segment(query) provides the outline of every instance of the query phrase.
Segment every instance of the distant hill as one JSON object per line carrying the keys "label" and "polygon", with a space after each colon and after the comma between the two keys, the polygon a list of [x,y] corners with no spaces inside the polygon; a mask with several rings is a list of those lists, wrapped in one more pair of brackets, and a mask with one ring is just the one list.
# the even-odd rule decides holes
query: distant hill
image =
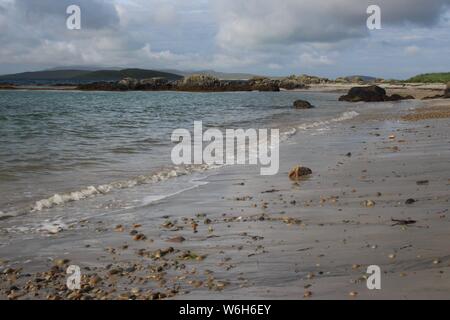
{"label": "distant hill", "polygon": [[164,78],[171,80],[177,80],[183,78],[183,77],[177,74],[170,73],[151,70],[139,69],[107,70],[89,71],[91,70],[69,70],[65,69],[61,70],[50,70],[33,72],[29,72],[7,75],[0,76],[0,80],[5,81],[64,81],[70,82],[85,81],[117,81],[127,77],[135,78],[138,79],[153,78],[157,77]]}
{"label": "distant hill", "polygon": [[413,77],[405,81],[405,82],[418,83],[446,83],[450,82],[450,72],[446,72],[448,73],[433,73],[421,74]]}
{"label": "distant hill", "polygon": [[83,76],[91,72],[90,71],[82,70],[55,70],[53,71],[47,71],[27,72],[0,76],[0,80],[66,80],[75,78]]}
{"label": "distant hill", "polygon": [[79,65],[75,65],[71,66],[67,66],[50,68],[43,71],[52,71],[71,70],[75,70],[92,71],[109,70],[113,70],[118,71],[126,68],[110,67],[91,66]]}

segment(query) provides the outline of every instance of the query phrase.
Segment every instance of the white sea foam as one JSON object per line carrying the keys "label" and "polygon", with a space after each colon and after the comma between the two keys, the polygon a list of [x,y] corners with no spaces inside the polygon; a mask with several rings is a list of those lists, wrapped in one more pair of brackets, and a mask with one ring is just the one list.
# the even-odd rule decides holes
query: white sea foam
{"label": "white sea foam", "polygon": [[123,181],[118,181],[107,184],[96,186],[90,186],[81,190],[63,194],[56,194],[48,198],[36,201],[30,212],[37,212],[70,202],[94,197],[100,195],[109,193],[115,190],[130,188],[140,185],[155,183],[196,172],[202,172],[210,168],[206,165],[197,165],[195,166],[190,166],[182,167],[180,166],[168,169],[165,169],[157,173],[146,176],[142,175],[135,178]]}
{"label": "white sea foam", "polygon": [[348,111],[350,112],[345,112],[341,115],[339,117],[328,120],[314,122],[312,123],[303,124],[297,127],[301,130],[306,130],[320,127],[325,126],[330,124],[344,121],[353,119],[359,115],[359,113],[355,111]]}

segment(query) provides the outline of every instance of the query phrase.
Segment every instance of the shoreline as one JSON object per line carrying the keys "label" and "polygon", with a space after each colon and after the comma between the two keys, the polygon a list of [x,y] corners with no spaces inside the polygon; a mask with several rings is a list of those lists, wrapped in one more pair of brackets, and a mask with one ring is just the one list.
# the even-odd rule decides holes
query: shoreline
{"label": "shoreline", "polygon": [[[389,94],[412,95],[417,99],[422,99],[431,95],[445,91],[446,87],[446,84],[440,83],[413,83],[397,84],[375,83],[366,84],[350,83],[346,84],[334,83],[327,83],[325,84],[307,84],[308,88],[290,89],[280,88],[280,91],[297,92],[326,92],[345,93],[352,88],[361,86],[376,85],[386,89]],[[197,89],[193,90],[171,89],[164,88],[148,90],[143,89],[139,90],[130,90],[126,91],[114,90],[90,89],[79,89],[77,85],[41,85],[37,86],[29,85],[15,85],[11,87],[0,87],[0,91],[66,91],[89,92],[165,92],[212,93],[237,92],[247,92],[250,90],[236,90],[232,89],[228,90],[205,90]],[[88,85],[94,85],[94,83]]]}
{"label": "shoreline", "polygon": [[[325,299],[448,298],[450,291],[450,252],[445,245],[450,239],[448,232],[450,222],[448,210],[450,177],[448,141],[450,119],[444,112],[441,119],[424,117],[413,122],[401,120],[410,114],[435,112],[434,107],[450,108],[448,100],[427,101],[418,110],[369,115],[330,125],[326,130],[315,132],[304,130],[305,136],[294,135],[280,150],[281,166],[279,174],[273,177],[258,176],[258,168],[235,166],[214,170],[198,187],[137,209],[124,210],[118,216],[106,211],[103,217],[93,217],[55,235],[26,239],[0,247],[1,269],[0,298],[81,299],[85,298],[146,299],[174,298],[201,299]],[[84,288],[82,292],[68,292],[65,288],[65,267],[70,264],[81,265]],[[365,268],[373,263],[383,269],[382,291],[369,291],[365,286]],[[288,180],[287,173],[291,167],[301,163],[314,171],[312,176],[296,184]],[[411,225],[394,225],[392,219],[417,221]],[[361,204],[368,200],[376,204],[370,208]],[[415,199],[413,204],[405,205],[407,199]],[[427,179],[429,184],[416,184]],[[10,290],[14,285],[20,290]]]}

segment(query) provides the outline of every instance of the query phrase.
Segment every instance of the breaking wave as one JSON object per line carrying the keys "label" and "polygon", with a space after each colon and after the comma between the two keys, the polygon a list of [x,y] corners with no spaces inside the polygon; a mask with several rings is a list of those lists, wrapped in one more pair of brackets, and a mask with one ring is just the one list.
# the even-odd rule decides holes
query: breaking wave
{"label": "breaking wave", "polygon": [[[113,191],[148,184],[156,183],[165,181],[169,179],[188,175],[197,172],[203,172],[209,169],[221,167],[220,165],[211,166],[205,164],[201,165],[176,166],[171,168],[167,168],[155,173],[148,175],[143,175],[126,180],[113,182],[108,184],[93,186],[89,186],[77,191],[62,193],[58,193],[48,198],[39,200],[25,210],[13,212],[0,212],[0,219],[2,219],[32,212],[38,212],[71,202],[79,201],[85,199],[107,194]],[[280,140],[283,141],[294,135],[300,130],[305,130],[317,128],[352,119],[360,115],[356,110],[342,113],[339,117],[331,119],[302,124],[296,127],[291,128],[281,133]]]}

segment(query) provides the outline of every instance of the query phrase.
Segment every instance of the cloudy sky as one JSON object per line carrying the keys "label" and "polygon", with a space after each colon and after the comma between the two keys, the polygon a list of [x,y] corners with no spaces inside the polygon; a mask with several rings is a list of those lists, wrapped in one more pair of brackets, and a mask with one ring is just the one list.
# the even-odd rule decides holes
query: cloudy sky
{"label": "cloudy sky", "polygon": [[[0,74],[66,66],[138,67],[143,68],[197,70],[212,69],[228,72],[246,72],[271,75],[282,75],[306,73],[330,77],[355,74],[371,75],[387,78],[404,78],[423,72],[450,71],[450,0],[209,0],[0,0]],[[366,28],[367,8],[371,4],[380,5],[382,12],[382,29],[371,31]],[[67,30],[66,25],[66,8],[73,3],[81,7],[81,30]]]}

